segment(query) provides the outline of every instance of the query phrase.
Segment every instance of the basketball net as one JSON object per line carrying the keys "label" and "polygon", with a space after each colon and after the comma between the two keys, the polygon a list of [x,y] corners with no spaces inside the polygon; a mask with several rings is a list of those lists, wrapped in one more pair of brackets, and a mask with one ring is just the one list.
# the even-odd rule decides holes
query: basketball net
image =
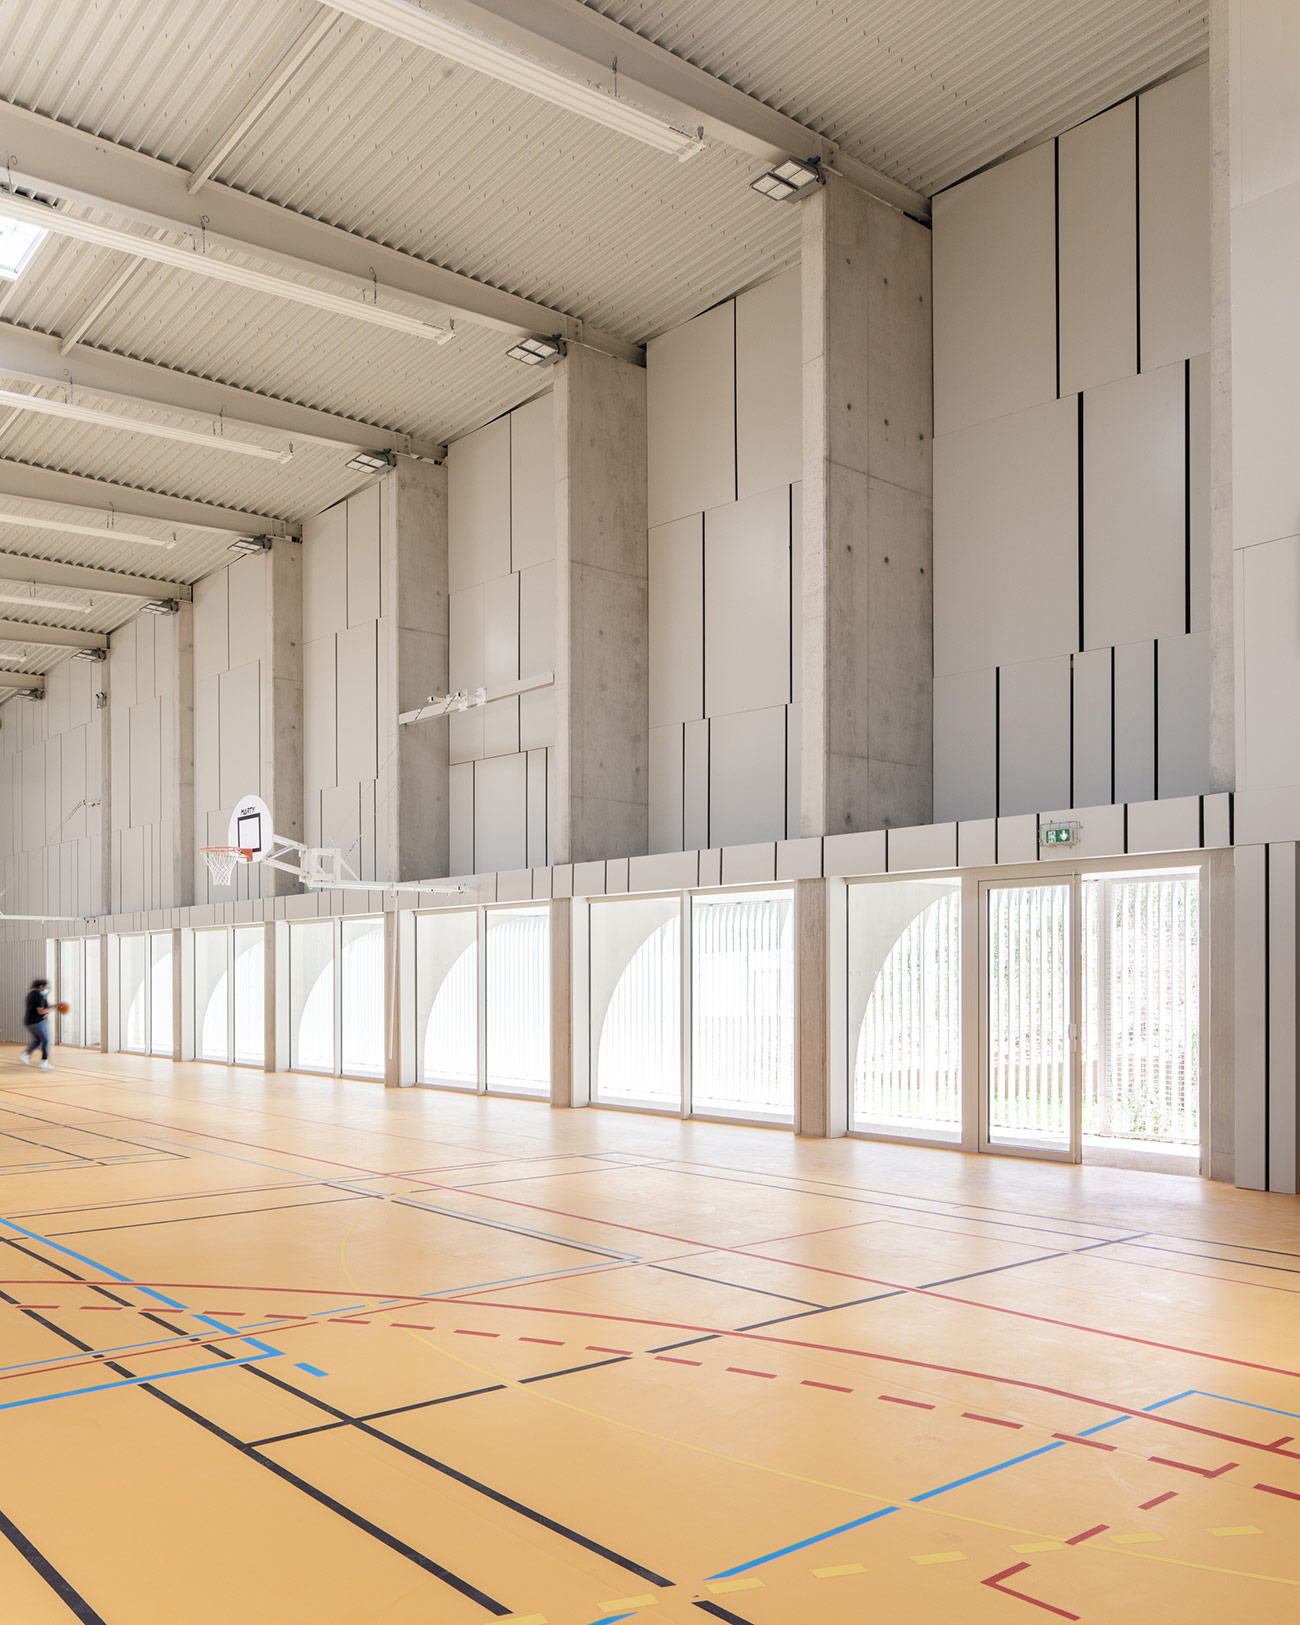
{"label": "basketball net", "polygon": [[200,849],[205,858],[212,882],[216,886],[227,886],[231,884],[236,863],[241,860],[251,861],[252,853],[235,846],[208,846]]}

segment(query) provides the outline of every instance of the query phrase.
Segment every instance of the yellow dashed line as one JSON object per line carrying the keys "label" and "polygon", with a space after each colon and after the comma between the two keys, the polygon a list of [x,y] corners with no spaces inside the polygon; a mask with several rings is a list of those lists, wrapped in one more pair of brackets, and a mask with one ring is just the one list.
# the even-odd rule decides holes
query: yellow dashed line
{"label": "yellow dashed line", "polygon": [[827,1567],[815,1568],[810,1571],[815,1578],[824,1579],[866,1573],[866,1569],[863,1565],[856,1563]]}
{"label": "yellow dashed line", "polygon": [[942,1564],[968,1560],[966,1554],[959,1552],[942,1552],[912,1556],[911,1561],[918,1565]]}
{"label": "yellow dashed line", "polygon": [[1048,1540],[1036,1542],[1013,1544],[1010,1549],[1017,1554],[1031,1554],[1066,1549],[1066,1543],[1061,1541]]}
{"label": "yellow dashed line", "polygon": [[1206,1532],[1217,1537],[1226,1537],[1262,1534],[1263,1531],[1255,1526],[1224,1526],[1220,1527],[1207,1528]]}

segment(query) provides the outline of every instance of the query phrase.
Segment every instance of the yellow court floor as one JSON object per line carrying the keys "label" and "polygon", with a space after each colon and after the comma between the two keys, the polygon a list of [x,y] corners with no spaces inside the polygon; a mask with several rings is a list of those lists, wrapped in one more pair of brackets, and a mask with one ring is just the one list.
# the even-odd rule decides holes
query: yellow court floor
{"label": "yellow court floor", "polygon": [[0,1619],[7,1625],[262,1625],[477,1625],[480,1621],[930,1625],[952,1622],[1294,1622],[1300,1615],[1300,1203],[1172,1176],[1045,1164],[599,1111],[61,1050],[53,1074],[26,1071],[0,1053]]}

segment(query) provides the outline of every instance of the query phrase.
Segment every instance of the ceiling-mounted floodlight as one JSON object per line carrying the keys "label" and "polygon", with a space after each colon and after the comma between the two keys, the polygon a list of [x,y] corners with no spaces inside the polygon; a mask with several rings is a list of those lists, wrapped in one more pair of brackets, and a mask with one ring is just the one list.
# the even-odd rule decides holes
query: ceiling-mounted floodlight
{"label": "ceiling-mounted floodlight", "polygon": [[529,337],[522,340],[507,350],[506,354],[510,358],[530,366],[548,365],[556,362],[566,354],[567,347],[563,339],[557,337],[549,338]]}
{"label": "ceiling-mounted floodlight", "polygon": [[381,474],[396,466],[396,457],[392,451],[382,451],[361,449],[345,462],[345,467],[356,472],[370,474]]}
{"label": "ceiling-mounted floodlight", "polygon": [[766,172],[751,183],[751,187],[763,195],[776,200],[784,201],[801,196],[824,182],[824,176],[818,160],[805,161],[789,160]]}
{"label": "ceiling-mounted floodlight", "polygon": [[175,599],[160,599],[147,602],[141,606],[141,612],[161,616],[177,614],[179,610],[179,602]]}
{"label": "ceiling-mounted floodlight", "polygon": [[41,688],[33,687],[32,689],[17,690],[14,697],[31,701],[38,701],[44,699],[44,690]]}
{"label": "ceiling-mounted floodlight", "polygon": [[231,544],[230,550],[240,554],[251,555],[259,555],[271,551],[273,544],[272,538],[264,534],[259,534],[248,537],[241,537]]}
{"label": "ceiling-mounted floodlight", "polygon": [[108,649],[100,647],[78,648],[72,656],[73,659],[101,663],[108,660]]}

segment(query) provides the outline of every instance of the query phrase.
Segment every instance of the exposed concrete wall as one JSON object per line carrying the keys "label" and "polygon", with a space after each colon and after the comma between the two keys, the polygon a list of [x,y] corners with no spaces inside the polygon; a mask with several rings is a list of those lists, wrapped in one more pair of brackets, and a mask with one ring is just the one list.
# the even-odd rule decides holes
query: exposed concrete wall
{"label": "exposed concrete wall", "polygon": [[561,863],[645,853],[648,839],[648,586],[646,474],[646,398],[644,369],[574,344],[556,369],[555,402],[557,530],[556,539],[556,619],[555,745],[553,791],[554,861]]}
{"label": "exposed concrete wall", "polygon": [[166,873],[163,878],[164,901],[169,894],[174,906],[188,906],[195,902],[194,775],[194,697],[193,602],[182,602],[176,614],[167,618],[164,635],[168,642],[174,688],[171,705],[164,712],[164,725],[169,729],[173,775],[163,774],[163,803],[164,829],[170,821],[170,849],[163,857],[170,870],[170,887]]}
{"label": "exposed concrete wall", "polygon": [[932,805],[931,376],[930,238],[927,229],[833,175],[803,202],[803,456],[801,825],[804,835],[833,834],[926,822]]}
{"label": "exposed concrete wall", "polygon": [[[263,798],[273,810],[277,833],[301,840],[304,834],[303,685],[303,559],[301,542],[283,538],[276,540],[265,562],[266,626],[264,653],[265,666],[260,688]],[[287,874],[265,868],[262,883],[273,895],[297,890],[297,883]]]}
{"label": "exposed concrete wall", "polygon": [[1230,180],[1231,130],[1229,99],[1229,29],[1225,0],[1216,0],[1210,11],[1211,208],[1210,415],[1210,788],[1230,791],[1237,783],[1234,650],[1234,570],[1232,517],[1231,191]]}
{"label": "exposed concrete wall", "polygon": [[446,875],[448,868],[448,724],[431,720],[398,728],[398,713],[420,706],[430,694],[446,693],[448,676],[447,468],[403,458],[384,482],[381,529],[382,611],[379,629],[379,798],[377,841],[390,878],[408,880]]}

